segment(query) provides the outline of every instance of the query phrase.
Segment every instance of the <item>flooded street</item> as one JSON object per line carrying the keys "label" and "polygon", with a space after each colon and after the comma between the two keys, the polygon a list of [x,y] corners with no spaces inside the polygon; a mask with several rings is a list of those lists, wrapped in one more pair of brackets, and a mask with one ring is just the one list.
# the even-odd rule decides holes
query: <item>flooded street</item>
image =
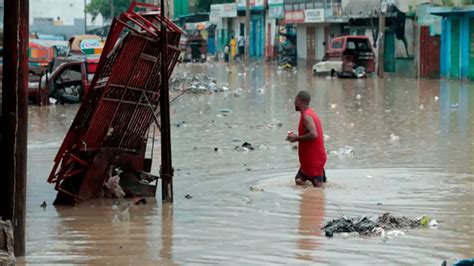
{"label": "flooded street", "polygon": [[[207,65],[184,65],[177,68],[178,72],[205,73],[216,78],[218,85],[228,87],[230,91],[211,94],[185,94],[171,108],[174,178],[174,205],[162,205],[159,190],[156,203],[149,199],[146,205],[132,205],[129,210],[130,218],[117,222],[115,218],[120,211],[113,200],[89,201],[74,207],[52,207],[56,192],[46,181],[53,164],[53,159],[78,109],[78,105],[29,106],[27,224],[26,256],[18,259],[19,264],[37,264],[60,263],[159,265],[214,264],[238,265],[291,264],[365,265],[370,264],[419,264],[440,265],[444,259],[474,257],[474,83],[443,80],[421,80],[390,77],[364,80],[315,78],[302,67],[296,72],[283,72],[270,65],[229,65],[215,63]],[[294,109],[293,99],[299,90],[308,90],[312,96],[311,104],[321,119],[329,153],[326,168],[328,182],[325,189],[297,188],[293,180],[298,168],[298,154],[285,139],[288,130],[297,130],[299,115]],[[428,214],[440,223],[437,229],[414,229],[394,238],[368,237],[341,237],[327,238],[320,229],[327,221],[342,216],[381,215],[384,211],[413,218]],[[160,160],[158,139],[155,143],[153,173],[158,175]],[[246,141],[253,145],[256,150],[245,152],[234,148]],[[48,205],[44,210],[39,206],[44,200]]]}

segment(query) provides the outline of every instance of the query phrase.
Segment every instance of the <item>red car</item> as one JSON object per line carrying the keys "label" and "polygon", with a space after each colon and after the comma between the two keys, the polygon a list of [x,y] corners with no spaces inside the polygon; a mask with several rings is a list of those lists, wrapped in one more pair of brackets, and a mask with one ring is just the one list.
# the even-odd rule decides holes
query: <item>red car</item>
{"label": "red car", "polygon": [[35,82],[29,82],[29,98],[40,105],[49,104],[49,97],[56,99],[59,103],[79,103],[83,97],[88,91],[90,83],[96,70],[99,59],[98,56],[71,56],[56,59],[53,72],[49,74],[41,76],[40,80]]}
{"label": "red car", "polygon": [[332,76],[336,74],[338,77],[347,76],[363,77],[370,73],[375,72],[375,67],[376,61],[375,54],[369,39],[367,36],[341,36],[333,39],[330,44],[325,56],[322,61],[313,66],[313,74],[318,75],[326,72]]}

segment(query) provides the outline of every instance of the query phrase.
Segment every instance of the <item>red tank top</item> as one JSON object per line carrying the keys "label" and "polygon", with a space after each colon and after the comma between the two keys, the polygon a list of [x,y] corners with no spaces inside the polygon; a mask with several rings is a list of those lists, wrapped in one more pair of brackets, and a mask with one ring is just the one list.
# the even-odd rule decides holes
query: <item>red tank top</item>
{"label": "red tank top", "polygon": [[323,170],[326,160],[326,153],[324,145],[324,137],[320,120],[316,113],[311,108],[307,108],[301,115],[298,128],[298,135],[303,135],[307,133],[303,120],[304,115],[309,115],[312,117],[315,124],[317,134],[317,138],[313,140],[309,141],[299,141],[298,146],[298,154],[302,172],[309,177],[319,176],[323,176]]}

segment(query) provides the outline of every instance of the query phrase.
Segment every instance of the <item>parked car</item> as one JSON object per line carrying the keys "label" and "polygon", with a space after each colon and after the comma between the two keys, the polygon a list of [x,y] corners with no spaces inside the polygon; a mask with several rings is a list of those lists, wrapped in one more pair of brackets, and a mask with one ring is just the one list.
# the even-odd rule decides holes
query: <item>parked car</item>
{"label": "parked car", "polygon": [[193,31],[188,31],[188,36],[182,35],[180,41],[179,45],[181,50],[180,60],[184,62],[205,62],[207,59],[207,41],[203,37],[197,29]]}
{"label": "parked car", "polygon": [[375,71],[375,54],[367,36],[343,36],[335,38],[332,40],[322,61],[314,64],[312,70],[314,75],[328,75],[341,77],[346,76],[361,78],[366,76],[366,75]]}
{"label": "parked car", "polygon": [[96,70],[99,60],[99,56],[70,56],[68,57],[61,57],[56,59],[53,71],[42,76],[39,81],[33,82],[29,82],[29,95],[30,99],[38,101],[39,104],[47,104],[47,99],[50,97],[55,99],[60,103],[79,103],[88,91],[90,83]]}

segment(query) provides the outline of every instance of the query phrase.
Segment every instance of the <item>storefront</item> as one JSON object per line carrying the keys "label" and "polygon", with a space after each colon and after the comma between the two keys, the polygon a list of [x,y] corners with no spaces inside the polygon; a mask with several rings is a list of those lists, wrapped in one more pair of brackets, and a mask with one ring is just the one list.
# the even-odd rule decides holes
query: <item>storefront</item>
{"label": "storefront", "polygon": [[[250,0],[250,9],[251,13],[250,20],[250,24],[249,47],[250,57],[258,58],[262,58],[264,56],[265,42],[265,6],[263,0]],[[239,13],[245,16],[246,2],[245,0],[237,0],[237,9]],[[239,25],[240,32],[241,34],[244,27],[243,21],[239,19],[240,22]]]}

